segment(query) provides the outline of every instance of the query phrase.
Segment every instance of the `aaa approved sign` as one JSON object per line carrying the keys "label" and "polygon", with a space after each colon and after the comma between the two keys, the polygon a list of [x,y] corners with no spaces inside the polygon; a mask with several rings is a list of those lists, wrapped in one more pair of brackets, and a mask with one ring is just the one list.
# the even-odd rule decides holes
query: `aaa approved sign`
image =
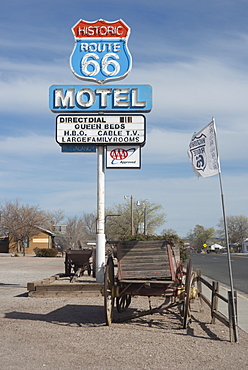
{"label": "aaa approved sign", "polygon": [[145,122],[146,124],[145,116],[141,115],[62,115],[56,117],[56,141],[60,144],[93,144],[97,145],[114,144],[134,144],[143,146],[145,143]]}
{"label": "aaa approved sign", "polygon": [[117,147],[113,145],[106,147],[106,168],[110,169],[117,168],[115,169],[128,168],[126,169],[133,168],[140,168],[141,166],[141,147],[138,145],[128,145],[130,146],[124,145],[122,146],[118,145]]}

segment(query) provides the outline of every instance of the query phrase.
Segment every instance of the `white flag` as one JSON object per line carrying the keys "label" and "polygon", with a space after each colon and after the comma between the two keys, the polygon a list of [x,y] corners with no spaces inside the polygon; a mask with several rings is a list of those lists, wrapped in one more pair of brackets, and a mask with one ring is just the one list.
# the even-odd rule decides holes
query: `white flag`
{"label": "white flag", "polygon": [[216,136],[216,131],[215,124],[214,120],[203,129],[197,133],[193,135],[189,145],[188,154],[190,160],[194,171],[199,178],[199,176],[206,177],[210,177],[220,173],[220,167],[217,149]]}

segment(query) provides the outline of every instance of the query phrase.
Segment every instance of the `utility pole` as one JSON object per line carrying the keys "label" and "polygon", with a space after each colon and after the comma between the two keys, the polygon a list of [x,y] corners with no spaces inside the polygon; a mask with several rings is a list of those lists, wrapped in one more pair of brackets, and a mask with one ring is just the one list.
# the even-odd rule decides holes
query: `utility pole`
{"label": "utility pole", "polygon": [[124,199],[130,198],[131,206],[131,234],[133,237],[134,233],[134,221],[133,206],[133,196],[131,195],[132,196],[126,195],[128,196],[124,196]]}

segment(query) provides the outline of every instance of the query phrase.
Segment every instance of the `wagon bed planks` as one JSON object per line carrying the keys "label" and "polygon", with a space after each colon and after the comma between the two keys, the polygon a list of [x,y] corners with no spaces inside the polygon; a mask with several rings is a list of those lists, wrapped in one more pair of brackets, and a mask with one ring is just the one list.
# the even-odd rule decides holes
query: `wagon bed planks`
{"label": "wagon bed planks", "polygon": [[180,251],[178,247],[174,247],[169,243],[161,240],[152,242],[140,241],[128,241],[120,242],[117,246],[118,270],[118,276],[119,280],[128,279],[145,279],[143,280],[154,278],[159,280],[174,279],[176,268],[180,260]]}

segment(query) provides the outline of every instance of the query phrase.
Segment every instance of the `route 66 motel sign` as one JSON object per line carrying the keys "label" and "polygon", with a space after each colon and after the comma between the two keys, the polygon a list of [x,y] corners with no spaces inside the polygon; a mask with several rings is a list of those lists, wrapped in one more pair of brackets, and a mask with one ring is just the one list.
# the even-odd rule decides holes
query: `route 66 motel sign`
{"label": "route 66 motel sign", "polygon": [[123,20],[120,19],[112,22],[100,19],[93,22],[86,21],[81,19],[71,28],[75,39],[75,43],[73,51],[70,58],[70,64],[72,72],[79,78],[85,80],[90,80],[102,84],[109,80],[119,80],[125,77],[130,72],[132,64],[132,60],[131,55],[128,49],[127,43],[130,33],[130,29]]}
{"label": "route 66 motel sign", "polygon": [[[115,154],[112,149],[119,149],[121,144],[124,154],[125,150],[133,158],[119,158],[126,163],[128,159],[132,163],[134,156],[132,151],[136,143],[135,151],[140,152],[141,146],[145,145],[145,128],[146,124],[144,116],[137,116],[137,113],[149,112],[152,107],[152,89],[150,85],[102,85],[112,80],[119,80],[125,78],[131,70],[132,64],[132,58],[128,48],[127,43],[130,33],[130,29],[122,19],[114,21],[107,21],[100,19],[91,22],[80,19],[72,28],[75,41],[74,47],[70,59],[70,67],[74,75],[81,80],[94,81],[97,85],[51,85],[49,91],[49,105],[52,112],[66,115],[58,116],[56,122],[56,139],[64,152],[96,152],[96,146],[117,146],[108,151]],[[120,159],[111,157],[111,163],[116,169]],[[114,115],[107,117],[104,113],[110,113]],[[131,149],[126,150],[128,145],[131,145]]]}

